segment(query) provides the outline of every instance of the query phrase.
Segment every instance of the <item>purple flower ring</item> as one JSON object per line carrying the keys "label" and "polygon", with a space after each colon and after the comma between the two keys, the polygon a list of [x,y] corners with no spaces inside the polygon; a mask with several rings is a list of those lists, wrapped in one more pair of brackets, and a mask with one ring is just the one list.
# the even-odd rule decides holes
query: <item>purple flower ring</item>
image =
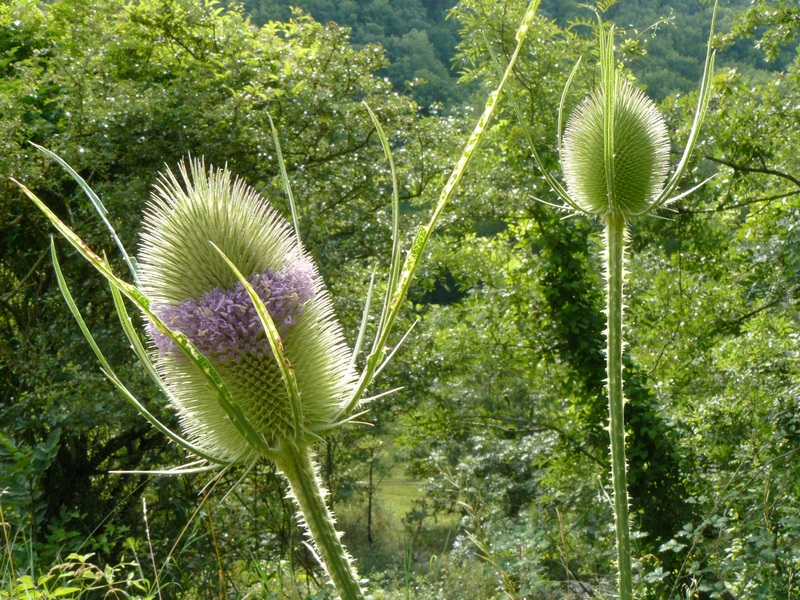
{"label": "purple flower ring", "polygon": [[[212,289],[197,300],[187,299],[175,306],[154,307],[153,311],[167,326],[186,335],[203,355],[216,358],[222,362],[234,361],[239,362],[249,359],[271,357],[272,353],[266,333],[263,328],[255,308],[243,285],[238,281],[232,290]],[[313,267],[309,261],[302,261],[295,265],[287,266],[282,272],[268,269],[266,273],[253,275],[249,281],[266,307],[281,337],[296,323],[296,318],[302,313],[305,302],[314,297]],[[178,351],[176,346],[170,338],[156,329],[152,324],[148,324],[148,330],[160,354]]]}

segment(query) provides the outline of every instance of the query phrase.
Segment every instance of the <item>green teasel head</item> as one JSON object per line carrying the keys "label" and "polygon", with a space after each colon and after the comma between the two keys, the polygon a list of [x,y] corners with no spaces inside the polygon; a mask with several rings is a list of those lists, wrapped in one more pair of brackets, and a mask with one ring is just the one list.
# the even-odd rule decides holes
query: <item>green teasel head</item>
{"label": "green teasel head", "polygon": [[669,139],[666,124],[654,103],[617,72],[612,83],[595,92],[581,103],[571,115],[564,133],[562,149],[562,165],[568,193],[583,212],[603,217],[611,212],[628,217],[646,213],[655,203],[663,189],[669,167]]}
{"label": "green teasel head", "polygon": [[[564,178],[563,184],[545,166],[537,151],[530,132],[525,131],[536,164],[551,188],[564,203],[563,208],[603,219],[610,216],[620,217],[627,221],[636,216],[647,214],[689,195],[704,183],[673,196],[684,174],[698,137],[710,100],[714,63],[712,42],[716,9],[715,5],[705,64],[693,123],[681,158],[670,175],[670,142],[666,124],[655,103],[621,73],[614,57],[614,27],[606,28],[598,17],[598,39],[600,63],[600,86],[572,111],[562,135],[563,112],[568,90],[578,70],[580,60],[570,75],[561,98],[558,119],[558,150]],[[521,111],[515,106],[521,120]]]}
{"label": "green teasel head", "polygon": [[[358,378],[325,287],[309,255],[304,251],[289,224],[256,192],[221,168],[207,171],[201,161],[192,160],[179,166],[179,178],[169,171],[158,181],[145,215],[138,258],[140,289],[150,301],[150,310],[169,328],[186,336],[213,366],[259,437],[276,452],[285,444],[315,436],[332,427],[353,393]],[[201,370],[173,340],[150,323],[148,327],[157,366],[188,439],[208,453],[230,462],[249,460],[255,449],[230,419]],[[277,360],[254,303],[231,264],[241,273],[264,304],[279,336],[283,355]],[[300,401],[300,411],[294,406],[278,361],[284,359],[290,365]]]}

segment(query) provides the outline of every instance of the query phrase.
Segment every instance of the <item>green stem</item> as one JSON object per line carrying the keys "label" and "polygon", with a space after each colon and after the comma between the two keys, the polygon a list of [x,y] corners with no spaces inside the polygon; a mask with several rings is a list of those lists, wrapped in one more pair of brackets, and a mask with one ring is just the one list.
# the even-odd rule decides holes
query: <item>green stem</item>
{"label": "green stem", "polygon": [[317,469],[306,446],[297,447],[289,444],[275,458],[276,465],[289,482],[294,498],[300,510],[300,516],[304,520],[325,568],[343,600],[363,600],[363,595],[354,566],[340,539],[340,534],[336,531],[334,519],[326,504]]}
{"label": "green stem", "polygon": [[624,217],[618,214],[612,213],[605,218],[606,244],[607,307],[607,365],[609,412],[609,426],[612,466],[613,494],[618,563],[619,593],[620,600],[631,600],[633,596],[628,504],[626,477],[624,402],[622,372],[622,328],[625,232],[626,224]]}

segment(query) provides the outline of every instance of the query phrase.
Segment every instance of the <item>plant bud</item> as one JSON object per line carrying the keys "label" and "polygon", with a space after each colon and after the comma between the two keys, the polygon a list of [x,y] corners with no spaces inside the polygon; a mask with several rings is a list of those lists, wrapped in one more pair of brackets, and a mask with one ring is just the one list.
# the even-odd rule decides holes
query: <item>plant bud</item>
{"label": "plant bud", "polygon": [[627,218],[647,212],[663,188],[669,165],[669,140],[665,121],[652,101],[618,74],[615,78],[613,105],[613,175],[610,183],[607,171],[605,129],[605,90],[599,90],[583,101],[570,116],[563,138],[563,170],[568,192],[576,204],[587,213],[603,216],[613,212]]}
{"label": "plant bud", "polygon": [[[282,339],[284,355],[294,369],[301,401],[304,430],[313,433],[327,429],[354,388],[356,375],[350,363],[351,356],[320,276],[290,227],[255,191],[230,176],[226,169],[206,172],[203,164],[193,159],[188,167],[180,165],[183,186],[171,172],[161,176],[145,215],[139,255],[141,289],[151,301],[151,310],[172,329],[184,333],[216,369],[249,421],[269,445],[276,449],[295,436],[291,407],[286,387],[255,308],[244,287],[211,243],[215,244],[243,273],[264,303]],[[254,451],[227,417],[200,371],[171,340],[151,325],[147,327],[153,343],[157,366],[167,385],[171,401],[189,438],[212,454],[231,461],[246,460]]]}

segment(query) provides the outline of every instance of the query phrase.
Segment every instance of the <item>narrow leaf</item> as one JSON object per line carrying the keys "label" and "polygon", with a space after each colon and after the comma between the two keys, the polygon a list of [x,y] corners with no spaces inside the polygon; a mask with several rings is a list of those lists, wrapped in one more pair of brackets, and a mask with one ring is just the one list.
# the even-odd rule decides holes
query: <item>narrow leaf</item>
{"label": "narrow leaf", "polygon": [[273,122],[271,115],[267,113],[268,120],[269,120],[277,157],[282,180],[283,187],[289,201],[293,226],[298,241],[300,243],[299,220],[295,202],[287,172],[281,148],[278,132]]}
{"label": "narrow leaf", "polygon": [[351,365],[354,365],[360,352],[365,336],[369,318],[369,314],[372,296],[374,289],[375,273],[373,270],[371,277],[364,308],[362,314],[362,318],[356,342],[354,348],[351,360]]}
{"label": "narrow leaf", "polygon": [[715,1],[712,16],[712,20],[707,47],[706,57],[700,90],[698,96],[698,101],[692,126],[680,161],[661,194],[655,203],[656,207],[673,202],[679,198],[670,198],[683,176],[698,138],[701,126],[706,114],[711,95],[715,57],[713,46],[713,37],[715,26],[718,1]]}
{"label": "narrow leaf", "polygon": [[110,281],[114,282],[124,294],[145,308],[149,308],[149,300],[134,286],[118,278],[112,271],[109,265],[101,258],[78,236],[65,224],[31,191],[23,183],[11,178],[21,189],[38,207],[68,242],[91,264],[105,277]]}
{"label": "narrow leaf", "polygon": [[[376,344],[388,323],[391,297],[398,281],[401,265],[401,259],[399,225],[399,189],[395,165],[387,137],[378,119],[370,107],[365,103],[367,110],[379,137],[384,153],[390,168],[392,184],[392,249],[389,275],[384,302],[375,339]],[[373,344],[372,352],[377,348]]]}
{"label": "narrow leaf", "polygon": [[108,219],[108,212],[100,199],[82,177],[65,161],[59,156],[53,152],[32,142],[30,143],[44,154],[59,163],[78,184],[92,203],[100,217],[120,251],[130,271],[135,282],[138,284],[138,273],[135,258],[129,256],[124,247],[115,230]]}
{"label": "narrow leaf", "polygon": [[[88,328],[76,304],[63,275],[57,255],[54,241],[51,236],[51,254],[59,288],[70,311],[101,365],[101,370],[105,375],[144,418],[170,439],[185,449],[208,461],[220,464],[225,464],[225,462],[208,454],[173,432],[159,421],[142,403],[138,401],[117,376],[107,361]],[[118,297],[120,302],[119,293],[112,284],[111,288],[117,302]]]}

